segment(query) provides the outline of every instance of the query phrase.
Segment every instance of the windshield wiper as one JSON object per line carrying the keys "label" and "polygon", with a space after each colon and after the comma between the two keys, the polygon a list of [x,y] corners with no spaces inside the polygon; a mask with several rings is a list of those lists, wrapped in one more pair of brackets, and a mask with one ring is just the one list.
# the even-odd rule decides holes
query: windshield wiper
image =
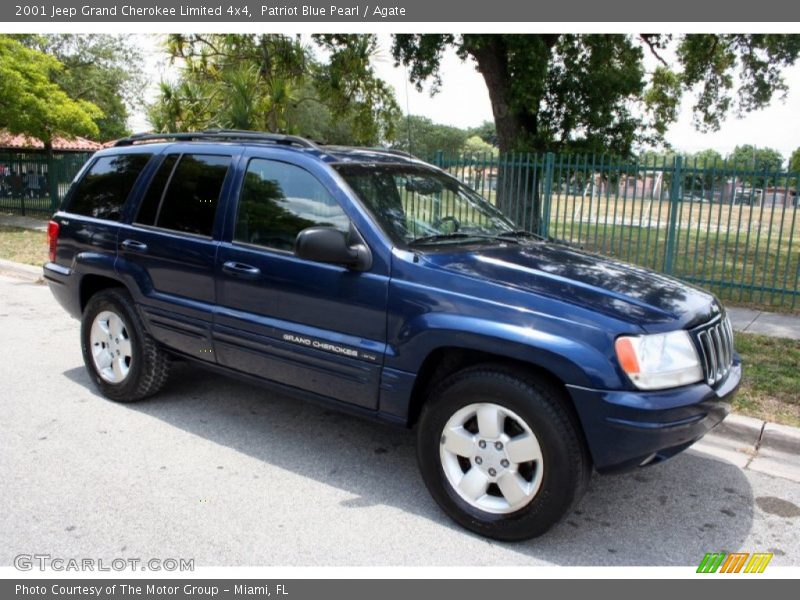
{"label": "windshield wiper", "polygon": [[497,241],[510,242],[520,244],[519,237],[532,236],[538,239],[544,239],[537,235],[522,231],[517,231],[500,234],[468,233],[464,232],[453,232],[445,234],[437,234],[419,237],[409,242],[409,245],[423,244],[458,239],[473,239],[489,241]]}
{"label": "windshield wiper", "polygon": [[423,244],[458,239],[466,239],[468,238],[480,240],[510,242],[519,244],[520,242],[518,238],[530,236],[539,239],[545,239],[534,234],[522,230],[498,234],[471,233],[461,232],[453,232],[445,234],[435,234],[416,238],[409,242],[409,245]]}
{"label": "windshield wiper", "polygon": [[422,244],[455,239],[472,238],[480,238],[480,235],[470,234],[459,232],[450,232],[452,233],[434,234],[415,238],[408,243],[411,245]]}
{"label": "windshield wiper", "polygon": [[526,230],[513,230],[515,231],[504,232],[495,236],[498,239],[506,239],[514,241],[518,241],[518,239],[526,237],[543,241],[550,241],[546,237],[530,232]]}

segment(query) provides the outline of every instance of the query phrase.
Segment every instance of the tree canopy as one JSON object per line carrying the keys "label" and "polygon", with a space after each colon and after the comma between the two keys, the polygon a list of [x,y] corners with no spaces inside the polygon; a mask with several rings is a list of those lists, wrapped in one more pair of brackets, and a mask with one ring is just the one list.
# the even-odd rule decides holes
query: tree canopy
{"label": "tree canopy", "polygon": [[450,155],[459,153],[464,149],[464,145],[467,139],[467,132],[456,127],[435,123],[429,118],[415,115],[399,118],[395,126],[397,140],[391,145],[395,148],[409,152],[426,160],[432,160],[435,154],[440,151]]}
{"label": "tree canopy", "polygon": [[766,147],[760,148],[747,144],[738,146],[728,155],[727,162],[729,166],[742,172],[738,176],[739,180],[755,188],[763,188],[775,184],[776,178],[772,175],[783,170],[784,158],[778,150]]}
{"label": "tree canopy", "polygon": [[467,154],[483,156],[497,156],[497,148],[486,141],[478,135],[473,135],[467,139],[464,145],[464,152]]}
{"label": "tree canopy", "polygon": [[497,146],[497,131],[494,123],[490,121],[484,121],[481,125],[468,129],[468,134],[470,137],[477,136],[486,143],[492,146]]}
{"label": "tree canopy", "polygon": [[54,57],[29,47],[8,36],[0,36],[0,127],[12,133],[32,136],[42,140],[48,148],[54,137],[98,136],[99,130],[95,120],[101,118],[103,113],[94,103],[84,100],[71,98],[55,80],[65,67]]}
{"label": "tree canopy", "polygon": [[299,39],[280,34],[195,34],[168,36],[166,47],[171,59],[181,66],[180,80],[173,82],[162,82],[159,99],[149,108],[149,119],[157,131],[182,131],[215,127],[262,130],[325,137],[325,141],[373,144],[392,137],[394,125],[400,112],[391,89],[375,75],[370,60],[376,48],[376,41],[368,36],[343,35],[335,36],[317,36],[317,43],[324,49],[334,43],[342,48],[326,62],[320,61]]}
{"label": "tree canopy", "polygon": [[800,147],[798,147],[792,154],[789,160],[789,164],[788,169],[791,173],[800,173]]}
{"label": "tree canopy", "polygon": [[128,35],[88,34],[42,34],[38,35],[21,35],[16,38],[28,47],[41,51],[56,58],[64,66],[50,74],[52,81],[60,86],[72,99],[91,102],[104,113],[96,119],[98,131],[87,136],[102,141],[118,138],[128,134],[127,120],[132,110],[141,106],[141,92],[145,82],[142,65],[143,59],[134,38]]}
{"label": "tree canopy", "polygon": [[741,170],[762,172],[766,171],[771,173],[782,170],[784,158],[778,150],[766,147],[759,148],[749,144],[736,146],[734,149],[727,157],[729,165]]}
{"label": "tree canopy", "polygon": [[689,156],[695,165],[696,164],[698,168],[712,168],[716,165],[721,165],[723,160],[721,153],[714,149],[704,149]]}
{"label": "tree canopy", "polygon": [[[408,66],[411,80],[420,90],[427,82],[434,93],[444,81],[440,65],[446,48],[453,48],[462,59],[473,61],[486,83],[492,106],[500,150],[602,151],[625,155],[637,144],[660,142],[669,124],[676,119],[683,94],[694,94],[695,125],[701,130],[715,130],[729,113],[741,114],[766,106],[775,95],[787,91],[781,70],[795,63],[800,53],[800,35],[774,34],[673,35],[571,34],[395,34],[392,52],[396,62]],[[650,53],[657,67],[646,69],[645,54]],[[663,57],[669,53],[676,57],[671,63]]]}

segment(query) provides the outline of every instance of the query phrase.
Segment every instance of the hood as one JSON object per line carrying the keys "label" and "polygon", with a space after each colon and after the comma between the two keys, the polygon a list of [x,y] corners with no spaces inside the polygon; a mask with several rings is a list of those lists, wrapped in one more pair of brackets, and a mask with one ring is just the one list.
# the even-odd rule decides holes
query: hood
{"label": "hood", "polygon": [[689,328],[707,321],[720,312],[719,305],[712,294],[670,277],[642,268],[552,243],[528,242],[520,244],[507,244],[467,249],[426,251],[421,258],[427,266],[479,279],[486,280],[579,305],[645,327],[649,324],[672,323],[684,328]]}

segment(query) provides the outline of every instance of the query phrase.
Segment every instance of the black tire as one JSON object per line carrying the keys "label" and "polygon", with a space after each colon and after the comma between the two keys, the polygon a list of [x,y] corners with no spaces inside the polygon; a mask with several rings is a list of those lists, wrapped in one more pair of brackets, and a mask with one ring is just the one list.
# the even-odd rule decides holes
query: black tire
{"label": "black tire", "polygon": [[[83,313],[81,329],[81,344],[84,361],[88,372],[94,384],[105,397],[118,402],[132,402],[141,400],[158,392],[167,381],[170,368],[170,357],[146,331],[129,294],[123,288],[111,288],[99,292],[90,298]],[[96,316],[105,311],[109,311],[119,316],[124,324],[127,336],[130,341],[131,351],[129,369],[126,376],[118,383],[109,382],[103,378],[97,368],[92,354],[90,336],[92,326]]]}
{"label": "black tire", "polygon": [[[423,478],[431,494],[448,516],[467,529],[487,537],[504,541],[518,541],[533,538],[546,532],[577,504],[587,487],[592,472],[591,463],[576,418],[567,407],[557,389],[532,377],[521,370],[498,365],[480,365],[457,373],[443,380],[430,394],[420,417],[417,444],[417,458]],[[448,480],[440,454],[440,445],[444,443],[444,429],[450,418],[470,404],[494,403],[520,417],[538,439],[541,455],[542,473],[538,489],[526,505],[516,511],[499,514],[482,510],[466,501]],[[474,461],[467,461],[468,466],[460,466],[465,473],[475,467]]]}

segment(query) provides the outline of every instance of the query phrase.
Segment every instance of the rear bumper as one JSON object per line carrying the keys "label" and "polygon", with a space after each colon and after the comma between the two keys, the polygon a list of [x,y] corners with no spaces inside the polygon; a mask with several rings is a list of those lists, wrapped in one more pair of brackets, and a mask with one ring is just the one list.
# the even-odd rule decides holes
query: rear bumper
{"label": "rear bumper", "polygon": [[70,286],[73,284],[72,269],[48,261],[43,268],[43,276],[49,287],[51,292],[59,304],[74,318],[80,318],[81,315],[79,293]]}
{"label": "rear bumper", "polygon": [[573,386],[567,386],[581,421],[595,468],[600,472],[620,471],[657,462],[674,455],[691,445],[723,420],[730,410],[730,403],[740,384],[742,374],[741,359],[736,355],[730,372],[725,380],[715,388],[700,383],[675,389],[653,392],[596,390]]}

